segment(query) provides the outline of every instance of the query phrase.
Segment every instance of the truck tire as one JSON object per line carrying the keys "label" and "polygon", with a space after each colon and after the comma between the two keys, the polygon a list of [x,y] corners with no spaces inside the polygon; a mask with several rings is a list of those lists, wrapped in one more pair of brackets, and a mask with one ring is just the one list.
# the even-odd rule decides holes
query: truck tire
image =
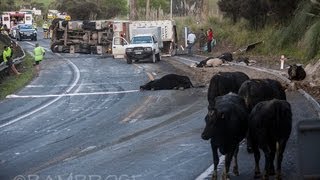
{"label": "truck tire", "polygon": [[156,54],[154,52],[152,55],[152,62],[155,63],[156,63]]}
{"label": "truck tire", "polygon": [[156,60],[159,61],[161,60],[161,57],[159,52],[157,55],[156,53]]}
{"label": "truck tire", "polygon": [[131,59],[127,57],[126,60],[127,60],[127,64],[132,64],[132,59]]}

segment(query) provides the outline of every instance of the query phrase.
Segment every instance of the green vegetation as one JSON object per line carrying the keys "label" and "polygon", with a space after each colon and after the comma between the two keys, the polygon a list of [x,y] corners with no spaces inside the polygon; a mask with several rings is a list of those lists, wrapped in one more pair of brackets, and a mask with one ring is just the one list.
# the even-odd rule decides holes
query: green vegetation
{"label": "green vegetation", "polygon": [[7,95],[11,94],[22,88],[32,80],[34,76],[33,59],[30,55],[26,55],[26,56],[23,62],[19,65],[16,67],[19,67],[19,71],[23,73],[22,74],[18,76],[14,75],[6,76],[0,81],[2,82],[0,86],[0,99],[4,99]]}

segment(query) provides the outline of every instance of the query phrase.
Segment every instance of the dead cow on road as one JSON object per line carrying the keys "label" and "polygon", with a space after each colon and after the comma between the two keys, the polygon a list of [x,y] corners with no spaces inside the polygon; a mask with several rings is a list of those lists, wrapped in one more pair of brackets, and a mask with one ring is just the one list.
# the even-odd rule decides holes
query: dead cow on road
{"label": "dead cow on road", "polygon": [[210,57],[206,58],[207,59],[201,61],[194,66],[198,67],[216,67],[221,65],[225,62],[221,59],[212,57]]}
{"label": "dead cow on road", "polygon": [[[274,100],[259,102],[254,108],[250,114],[248,123],[249,127],[249,137],[251,141],[254,154],[255,162],[255,174],[254,178],[260,178],[260,169],[259,165],[260,155],[259,148],[263,150],[265,157],[265,166],[264,179],[268,179],[269,176],[275,174],[274,162],[276,151],[277,153],[277,163],[276,180],[281,179],[281,165],[285,148],[291,132],[292,124],[292,113],[290,104],[286,100],[282,100],[272,99]],[[278,142],[278,148],[276,147]]]}
{"label": "dead cow on road", "polygon": [[229,93],[229,94],[217,97],[212,105],[208,105],[208,113],[205,118],[206,124],[205,128],[202,134],[202,139],[207,140],[212,139],[210,141],[213,154],[214,168],[212,179],[217,179],[217,167],[219,163],[218,148],[221,154],[225,155],[225,166],[223,174],[222,179],[229,179],[229,169],[233,155],[235,164],[233,169],[234,175],[239,175],[238,169],[237,156],[239,149],[239,144],[246,135],[247,131],[247,124],[248,112],[243,98],[233,93]]}
{"label": "dead cow on road", "polygon": [[162,90],[181,89],[185,89],[193,87],[193,86],[189,78],[190,77],[174,74],[168,74],[159,79],[156,79],[149,82],[144,85],[140,86],[140,90]]}

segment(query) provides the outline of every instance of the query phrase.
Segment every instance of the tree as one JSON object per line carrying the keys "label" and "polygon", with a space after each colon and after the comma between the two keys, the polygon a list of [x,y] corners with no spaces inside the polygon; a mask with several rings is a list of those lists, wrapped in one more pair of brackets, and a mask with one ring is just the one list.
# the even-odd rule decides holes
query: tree
{"label": "tree", "polygon": [[233,23],[236,23],[240,17],[240,13],[241,3],[243,1],[239,0],[219,0],[218,3],[219,9],[226,14],[224,15],[232,19]]}
{"label": "tree", "polygon": [[137,15],[137,4],[136,0],[129,0],[129,6],[130,12],[129,19],[132,20],[136,20],[138,16]]}
{"label": "tree", "polygon": [[272,17],[275,22],[278,22],[282,24],[286,23],[289,19],[290,21],[293,16],[294,11],[297,9],[297,6],[300,1],[301,0],[280,0],[282,1],[276,0],[269,0],[270,11],[269,13],[270,17]]}
{"label": "tree", "polygon": [[270,10],[270,7],[266,0],[243,0],[240,5],[240,15],[244,18],[248,20],[252,28],[256,30],[265,26],[267,18],[267,15]]}

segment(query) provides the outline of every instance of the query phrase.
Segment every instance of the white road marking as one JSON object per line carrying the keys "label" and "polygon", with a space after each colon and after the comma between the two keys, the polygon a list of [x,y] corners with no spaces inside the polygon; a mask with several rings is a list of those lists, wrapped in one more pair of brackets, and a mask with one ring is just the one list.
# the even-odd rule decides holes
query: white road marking
{"label": "white road marking", "polygon": [[[214,165],[212,164],[209,168],[195,179],[196,180],[203,180],[207,178],[208,178],[209,175],[212,174],[212,173],[214,169]],[[217,169],[218,172],[222,170],[221,169],[223,170],[225,162],[225,156],[223,155],[222,154],[219,158],[219,163]],[[245,140],[242,140],[240,143],[239,148],[240,150],[240,148],[245,146]]]}
{"label": "white road marking", "polygon": [[[209,168],[195,179],[196,180],[203,180],[207,178],[211,173],[212,175],[212,173],[214,169],[214,165],[212,164]],[[223,168],[225,161],[225,156],[223,155],[222,154],[219,158],[218,170],[218,171],[222,168]]]}
{"label": "white road marking", "polygon": [[97,95],[103,95],[118,94],[131,93],[135,92],[139,92],[141,90],[130,90],[126,91],[117,91],[109,92],[111,91],[101,92],[83,93],[70,93],[58,94],[40,95],[14,95],[16,94],[9,95],[5,98],[40,98],[57,97],[62,97],[79,96]]}
{"label": "white road marking", "polygon": [[[64,96],[58,96],[58,97],[44,105],[32,111],[17,118],[13,120],[8,122],[1,125],[0,124],[0,128],[2,128],[12,124],[21,120],[29,116],[34,114],[43,109],[49,106],[57,101],[63,97]],[[76,74],[76,77],[74,81],[71,86],[67,89],[65,93],[69,93],[77,84],[79,82],[80,76],[80,72],[77,66],[68,59],[66,59],[66,62],[71,65],[74,70]],[[59,56],[63,58],[60,54],[56,54]]]}
{"label": "white road marking", "polygon": [[[121,81],[123,82],[109,83],[82,83],[81,86],[95,86],[106,85],[121,84],[131,84],[134,82],[130,81]],[[49,88],[63,87],[67,87],[71,85],[63,84],[59,84],[61,85],[52,85],[54,86],[46,85],[28,85],[25,87],[32,88],[46,88],[51,87]]]}

